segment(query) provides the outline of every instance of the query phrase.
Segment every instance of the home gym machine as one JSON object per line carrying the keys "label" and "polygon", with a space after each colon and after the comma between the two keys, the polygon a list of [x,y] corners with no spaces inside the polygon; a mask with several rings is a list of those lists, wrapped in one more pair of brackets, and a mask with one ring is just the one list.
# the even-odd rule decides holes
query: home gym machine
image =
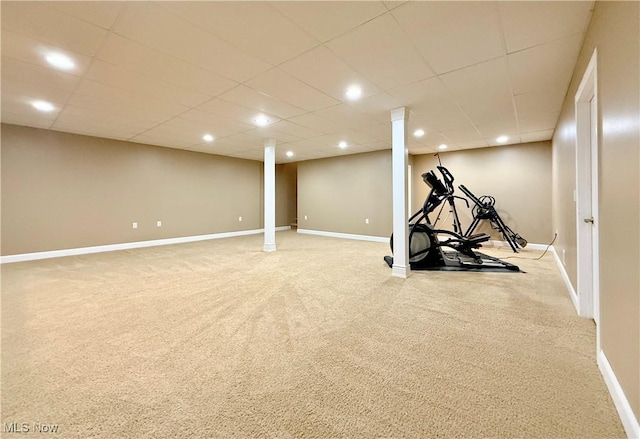
{"label": "home gym machine", "polygon": [[517,233],[506,225],[499,215],[494,206],[496,201],[494,197],[488,195],[484,195],[478,198],[469,190],[464,185],[460,185],[459,188],[467,197],[473,201],[475,205],[472,209],[473,219],[472,223],[464,234],[464,237],[471,236],[481,220],[488,220],[494,230],[500,231],[502,235],[513,251],[517,253],[517,249],[526,247],[527,241]]}
{"label": "home gym machine", "polygon": [[[463,235],[455,204],[455,198],[461,198],[454,195],[453,177],[449,171],[442,166],[436,166],[445,181],[440,180],[433,171],[422,174],[423,181],[430,187],[430,191],[421,209],[414,213],[409,220],[409,262],[412,270],[427,270],[464,271],[468,270],[506,272],[520,271],[518,266],[506,262],[502,260],[474,251],[491,238],[485,233]],[[442,208],[438,214],[438,219],[432,224],[428,215],[445,201],[449,204],[454,217],[454,231],[436,229],[434,224],[437,224]],[[391,268],[393,264],[393,256],[385,256],[384,260]],[[393,252],[393,234],[390,239],[390,244]],[[451,251],[443,251],[446,246]],[[440,235],[445,235],[442,240]]]}

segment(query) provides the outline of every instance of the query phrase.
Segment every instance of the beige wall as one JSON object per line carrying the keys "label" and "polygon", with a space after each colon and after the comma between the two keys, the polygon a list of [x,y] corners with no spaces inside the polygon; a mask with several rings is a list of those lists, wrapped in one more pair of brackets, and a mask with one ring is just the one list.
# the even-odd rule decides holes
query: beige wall
{"label": "beige wall", "polygon": [[573,192],[575,188],[575,147],[576,137],[574,97],[595,47],[598,53],[599,147],[599,161],[600,313],[601,346],[635,414],[636,419],[640,419],[640,278],[639,274],[640,260],[639,208],[640,192],[639,168],[640,142],[640,93],[639,89],[640,23],[640,4],[636,2],[596,2],[594,11],[553,139],[553,224],[560,232],[556,248],[566,250],[566,269],[575,289],[576,285],[576,219]]}
{"label": "beige wall", "polygon": [[[553,237],[551,222],[551,145],[549,141],[533,143],[439,153],[442,163],[452,174],[455,179],[456,195],[465,196],[458,188],[461,183],[477,196],[490,195],[496,199],[496,209],[505,223],[531,243],[544,244],[550,243]],[[423,181],[420,175],[433,169],[440,179],[442,176],[436,168],[438,162],[434,154],[413,156],[412,179],[412,213],[421,207],[430,189]],[[472,220],[471,210],[466,208],[463,202],[457,201],[456,206],[464,231],[469,226]],[[482,221],[476,231],[490,233],[495,240],[502,240],[500,233],[492,230],[487,221]],[[452,217],[445,220],[449,209],[445,207],[439,227],[451,229]]]}
{"label": "beige wall", "polygon": [[[382,151],[307,161],[298,163],[298,228],[305,229],[384,237],[390,236],[392,228],[391,152]],[[366,217],[370,220],[370,224],[365,224]]]}
{"label": "beige wall", "polygon": [[297,163],[289,163],[285,164],[280,164],[276,165],[276,226],[290,226],[295,223],[297,212]]}
{"label": "beige wall", "polygon": [[[4,124],[1,131],[2,255],[15,254],[225,232],[260,228],[262,214],[261,163],[192,152]],[[139,229],[132,229],[132,221],[138,221]],[[163,222],[161,229],[156,227],[157,219]],[[243,215],[243,223],[237,220]]]}

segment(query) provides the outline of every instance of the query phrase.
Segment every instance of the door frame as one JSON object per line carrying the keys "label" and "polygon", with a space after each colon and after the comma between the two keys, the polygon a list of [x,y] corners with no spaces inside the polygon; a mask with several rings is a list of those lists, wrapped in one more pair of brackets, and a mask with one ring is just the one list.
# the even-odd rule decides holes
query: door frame
{"label": "door frame", "polygon": [[[593,54],[583,76],[575,96],[576,142],[576,210],[577,266],[577,311],[580,316],[592,318],[599,324],[599,274],[600,270],[599,245],[598,170],[599,143],[598,112],[597,69],[597,48]],[[589,218],[593,218],[593,224],[584,221]],[[599,329],[597,339],[599,345]]]}

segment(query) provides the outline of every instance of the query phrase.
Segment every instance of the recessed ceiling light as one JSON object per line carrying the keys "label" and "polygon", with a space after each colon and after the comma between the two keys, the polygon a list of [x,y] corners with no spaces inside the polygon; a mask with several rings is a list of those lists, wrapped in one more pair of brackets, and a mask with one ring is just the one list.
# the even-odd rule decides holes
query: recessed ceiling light
{"label": "recessed ceiling light", "polygon": [[443,150],[447,149],[449,147],[445,144],[440,144],[438,147],[438,149]]}
{"label": "recessed ceiling light", "polygon": [[210,134],[206,134],[203,136],[203,140],[204,140],[208,142],[212,142],[214,139],[214,137]]}
{"label": "recessed ceiling light", "polygon": [[509,139],[509,137],[505,135],[502,135],[496,138],[496,142],[500,143],[504,143],[508,141]]}
{"label": "recessed ceiling light", "polygon": [[348,147],[348,145],[346,141],[340,141],[338,144],[339,147],[343,149]]}
{"label": "recessed ceiling light", "polygon": [[37,100],[39,101],[34,101],[32,102],[32,106],[38,110],[44,112],[50,112],[55,110],[55,107],[50,103],[45,101]]}
{"label": "recessed ceiling light", "polygon": [[75,68],[75,64],[73,60],[68,56],[58,52],[52,52],[45,55],[46,61],[53,66],[60,69],[67,70],[71,70]]}
{"label": "recessed ceiling light", "polygon": [[416,137],[423,137],[425,135],[425,131],[422,129],[418,129],[412,134]]}
{"label": "recessed ceiling light", "polygon": [[270,124],[272,122],[271,121],[267,116],[263,115],[257,115],[253,120],[256,125],[261,126],[265,126]]}
{"label": "recessed ceiling light", "polygon": [[295,154],[291,151],[287,151],[286,154],[287,157],[293,157],[294,155]]}
{"label": "recessed ceiling light", "polygon": [[352,85],[347,88],[345,95],[350,100],[356,100],[360,98],[362,94],[362,90],[360,86],[356,85]]}

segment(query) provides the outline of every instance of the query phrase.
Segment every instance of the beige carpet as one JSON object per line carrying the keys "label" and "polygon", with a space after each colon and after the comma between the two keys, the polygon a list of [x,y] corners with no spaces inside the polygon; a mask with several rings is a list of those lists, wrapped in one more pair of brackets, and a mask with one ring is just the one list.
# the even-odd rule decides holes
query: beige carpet
{"label": "beige carpet", "polygon": [[[528,274],[421,272],[405,280],[393,278],[381,257],[389,253],[387,244],[334,239],[285,232],[277,233],[278,252],[262,253],[262,235],[169,246],[2,265],[2,425],[28,423],[30,437],[99,438],[432,438],[493,437],[504,438],[621,438],[625,435],[595,362],[595,329],[592,321],[577,317],[551,254],[538,261],[516,261]],[[57,434],[33,434],[34,423],[59,425]],[[525,251],[520,255],[534,258],[540,251]],[[492,250],[489,254],[510,256],[506,250]]]}

